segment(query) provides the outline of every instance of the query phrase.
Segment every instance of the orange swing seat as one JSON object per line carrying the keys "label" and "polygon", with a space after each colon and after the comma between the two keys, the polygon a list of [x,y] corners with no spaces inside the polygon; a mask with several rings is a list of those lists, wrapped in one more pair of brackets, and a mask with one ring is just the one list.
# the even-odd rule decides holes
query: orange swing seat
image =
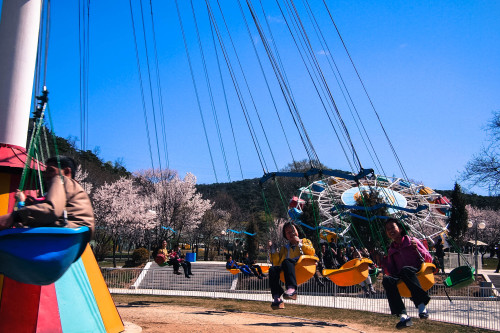
{"label": "orange swing seat", "polygon": [[260,265],[259,265],[261,269],[263,274],[267,274],[271,266],[268,264],[262,264]]}
{"label": "orange swing seat", "polygon": [[[416,274],[421,286],[423,290],[427,291],[433,286],[435,282],[434,277],[434,272],[437,267],[433,264],[424,262],[419,270]],[[402,297],[411,297],[411,293],[405,284],[401,279],[397,284],[399,292]]]}
{"label": "orange swing seat", "polygon": [[[316,271],[316,266],[319,259],[316,255],[303,255],[299,257],[299,258],[295,266],[296,281],[298,286],[306,282],[311,278],[312,278]],[[280,274],[280,280],[285,284],[284,274],[282,271]]]}
{"label": "orange swing seat", "polygon": [[339,286],[346,287],[355,285],[360,283],[367,279],[369,272],[369,265],[373,264],[372,260],[365,258],[357,258],[349,261],[343,265],[338,269],[325,269],[322,271],[322,275],[329,278],[332,282]]}

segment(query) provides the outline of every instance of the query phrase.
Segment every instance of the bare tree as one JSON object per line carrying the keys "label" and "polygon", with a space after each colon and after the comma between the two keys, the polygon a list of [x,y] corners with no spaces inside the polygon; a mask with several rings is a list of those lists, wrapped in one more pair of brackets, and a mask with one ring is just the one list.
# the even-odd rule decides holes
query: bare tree
{"label": "bare tree", "polygon": [[496,111],[487,126],[486,129],[491,136],[487,145],[483,147],[479,153],[473,156],[473,158],[466,164],[465,171],[462,173],[460,179],[472,185],[488,189],[493,193],[500,194],[500,115],[500,111]]}

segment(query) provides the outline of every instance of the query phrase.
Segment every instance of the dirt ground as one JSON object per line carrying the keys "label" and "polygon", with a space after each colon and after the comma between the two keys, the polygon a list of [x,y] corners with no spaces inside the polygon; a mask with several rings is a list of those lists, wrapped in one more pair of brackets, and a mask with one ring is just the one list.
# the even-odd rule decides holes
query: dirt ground
{"label": "dirt ground", "polygon": [[126,332],[136,333],[140,331],[134,325],[140,326],[143,332],[204,332],[230,333],[239,332],[298,332],[302,333],[315,332],[391,332],[395,330],[382,330],[364,325],[318,321],[300,318],[274,315],[243,312],[224,311],[198,307],[157,304],[150,304],[146,306],[139,304],[121,303],[117,302],[117,307],[122,319],[128,328]]}

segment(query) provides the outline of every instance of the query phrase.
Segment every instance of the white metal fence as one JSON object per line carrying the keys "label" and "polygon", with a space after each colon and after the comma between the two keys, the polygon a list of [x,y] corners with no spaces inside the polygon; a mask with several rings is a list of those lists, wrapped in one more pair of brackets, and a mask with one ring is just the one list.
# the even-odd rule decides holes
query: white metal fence
{"label": "white metal fence", "polygon": [[[226,271],[216,270],[205,270],[197,272],[193,270],[195,274],[188,279],[182,275],[173,275],[171,269],[124,269],[102,268],[102,272],[111,293],[124,294],[187,296],[218,298],[228,298],[271,302],[267,278],[260,280],[255,277],[245,277],[241,274],[233,275]],[[490,287],[468,287],[457,290],[435,284],[429,292],[432,299],[428,306],[431,320],[446,322],[500,331],[500,290]],[[345,287],[339,287],[326,279],[322,280],[325,286],[320,285],[313,279],[300,286],[298,292],[299,296],[296,301],[289,301],[296,304],[358,310],[390,314],[390,312],[380,278],[374,284],[376,294],[367,297],[359,286]],[[405,303],[410,316],[417,317],[418,313],[410,299],[405,299]]]}

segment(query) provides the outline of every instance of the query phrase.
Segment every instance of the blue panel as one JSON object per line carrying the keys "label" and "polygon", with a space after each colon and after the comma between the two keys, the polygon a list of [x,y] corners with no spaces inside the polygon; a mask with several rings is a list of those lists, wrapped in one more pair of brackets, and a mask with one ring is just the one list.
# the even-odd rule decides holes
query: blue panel
{"label": "blue panel", "polygon": [[28,284],[47,285],[54,282],[61,277],[71,264],[80,257],[90,238],[90,229],[86,227],[72,228],[40,227],[42,228],[31,228],[9,229],[0,231],[0,272],[17,281]]}
{"label": "blue panel", "polygon": [[100,312],[96,302],[95,297],[91,288],[85,268],[81,259],[72,264],[62,277],[55,284],[62,329],[66,333],[80,333],[87,332],[91,333],[98,332],[106,332]]}
{"label": "blue panel", "polygon": [[312,185],[311,189],[316,192],[321,192],[325,190],[326,184],[322,181],[318,181]]}
{"label": "blue panel", "polygon": [[302,211],[301,211],[296,208],[293,208],[288,211],[288,215],[289,215],[291,219],[296,220],[302,215]]}

